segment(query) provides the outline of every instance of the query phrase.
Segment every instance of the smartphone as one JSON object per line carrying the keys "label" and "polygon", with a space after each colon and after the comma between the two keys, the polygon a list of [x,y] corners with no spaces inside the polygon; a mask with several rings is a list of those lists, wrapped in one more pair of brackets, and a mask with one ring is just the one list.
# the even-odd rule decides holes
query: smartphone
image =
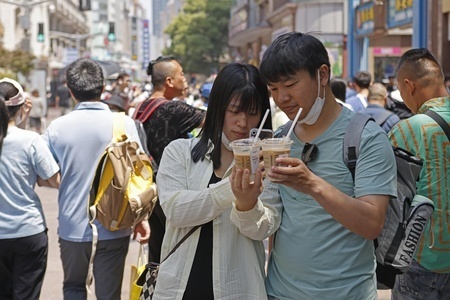
{"label": "smartphone", "polygon": [[[268,129],[262,129],[260,133],[259,138],[261,140],[268,138],[272,138],[274,137],[274,133],[272,130]],[[258,129],[259,128],[252,128],[250,131],[249,137],[252,138],[256,137],[256,136]]]}

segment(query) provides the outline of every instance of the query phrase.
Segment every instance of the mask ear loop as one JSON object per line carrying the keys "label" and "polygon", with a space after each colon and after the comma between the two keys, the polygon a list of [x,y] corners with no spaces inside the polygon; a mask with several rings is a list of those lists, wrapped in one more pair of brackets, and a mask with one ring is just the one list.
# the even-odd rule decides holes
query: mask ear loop
{"label": "mask ear loop", "polygon": [[[320,81],[320,68],[318,71],[318,97],[316,97],[320,99],[321,98],[320,95],[320,86],[321,88]],[[325,98],[325,88],[324,91],[324,97],[322,98]]]}
{"label": "mask ear loop", "polygon": [[320,68],[318,71],[318,98],[320,98]]}

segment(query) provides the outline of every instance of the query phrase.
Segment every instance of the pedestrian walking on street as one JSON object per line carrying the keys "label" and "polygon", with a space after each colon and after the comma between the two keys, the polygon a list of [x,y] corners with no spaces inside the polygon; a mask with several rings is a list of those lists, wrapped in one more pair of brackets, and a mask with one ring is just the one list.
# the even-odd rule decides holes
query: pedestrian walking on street
{"label": "pedestrian walking on street", "polygon": [[398,87],[404,102],[414,115],[400,122],[391,129],[389,137],[393,145],[404,149],[423,159],[423,164],[417,185],[417,195],[421,195],[433,200],[435,207],[432,220],[424,231],[432,234],[424,234],[419,245],[413,261],[407,272],[397,276],[395,285],[392,291],[392,299],[399,300],[428,299],[426,300],[450,299],[450,199],[450,173],[449,169],[450,147],[448,136],[437,122],[424,113],[429,110],[439,115],[448,125],[450,121],[450,98],[444,82],[444,74],[441,66],[432,53],[426,48],[408,50],[401,56],[396,70]]}
{"label": "pedestrian walking on street", "polygon": [[[143,124],[147,139],[147,148],[158,166],[165,148],[171,141],[180,138],[189,138],[188,134],[194,129],[202,126],[204,118],[204,111],[195,108],[182,101],[173,101],[174,98],[182,96],[185,85],[185,79],[182,66],[178,62],[173,56],[161,56],[150,62],[147,69],[147,73],[151,78],[153,89],[151,96],[137,107],[133,118],[140,120]],[[151,231],[151,237],[149,241],[149,262],[160,262],[161,245],[165,231],[166,219],[160,205],[158,200],[149,219]],[[159,101],[160,104],[154,111],[148,119],[142,118],[142,110],[146,105],[150,105],[154,101]]]}
{"label": "pedestrian walking on street", "polygon": [[366,114],[374,119],[377,124],[387,133],[389,132],[394,125],[400,121],[400,119],[395,113],[388,110],[385,107],[387,101],[388,95],[387,89],[383,84],[379,83],[375,83],[369,87],[368,106],[360,112]]}
{"label": "pedestrian walking on street", "polygon": [[62,116],[68,113],[72,110],[72,98],[70,94],[69,87],[68,89],[66,79],[64,79],[61,84],[58,88],[56,92],[55,103],[55,107],[60,109],[61,115]]}
{"label": "pedestrian walking on street", "polygon": [[[72,112],[51,122],[43,136],[60,166],[61,170],[61,183],[58,196],[59,212],[58,219],[59,223],[58,232],[62,264],[64,272],[63,287],[64,300],[87,299],[86,281],[91,253],[93,233],[88,221],[87,206],[91,184],[97,167],[98,161],[107,145],[111,142],[113,131],[113,114],[105,103],[101,102],[100,98],[104,88],[104,76],[100,65],[93,60],[81,58],[69,65],[66,72],[67,85],[77,104]],[[98,241],[93,268],[96,299],[120,299],[125,261],[129,246],[130,236],[133,229],[110,231],[95,220],[95,224],[98,231]],[[144,220],[134,227],[134,232],[140,234],[140,242],[144,243],[148,242],[149,232],[148,220]],[[125,115],[125,130],[127,135],[130,139],[140,142],[134,121]]]}
{"label": "pedestrian walking on street", "polygon": [[[269,260],[266,287],[270,299],[377,299],[377,293],[373,239],[379,235],[383,227],[390,196],[396,196],[396,171],[394,155],[386,135],[380,127],[372,121],[366,124],[362,133],[358,160],[354,179],[343,159],[343,141],[348,125],[355,113],[338,103],[332,93],[330,83],[330,64],[328,52],[320,40],[309,34],[291,32],[280,36],[269,45],[264,54],[260,68],[262,78],[267,83],[277,105],[293,120],[302,108],[297,122],[289,138],[293,143],[288,157],[277,157],[277,165],[265,171],[267,177],[275,179],[276,183],[265,178],[263,194],[256,193],[251,185],[240,184],[239,173],[231,178],[239,183],[231,186],[236,195],[236,203],[232,212],[232,219],[242,234],[255,239],[264,239],[276,232]],[[264,209],[264,205],[275,207],[277,212]],[[280,193],[273,193],[274,187]]]}
{"label": "pedestrian walking on street", "polygon": [[[162,258],[166,257],[171,249],[194,227],[201,224],[160,267],[154,298],[167,300],[178,299],[251,299],[258,300],[267,299],[264,283],[265,250],[262,240],[253,240],[242,234],[237,226],[231,222],[230,215],[235,197],[231,190],[230,175],[234,160],[233,153],[229,145],[230,141],[247,138],[251,129],[259,126],[265,113],[270,107],[267,87],[262,81],[256,66],[245,64],[233,63],[224,67],[218,74],[211,91],[204,125],[198,138],[190,139],[179,139],[170,143],[164,151],[157,177],[158,190],[162,209],[167,217],[167,228],[162,247]],[[271,129],[271,120],[269,115],[262,128]],[[255,178],[261,189],[261,171]]]}
{"label": "pedestrian walking on street", "polygon": [[43,99],[40,95],[38,90],[34,89],[31,93],[30,97],[31,103],[31,109],[29,117],[29,125],[30,129],[40,134],[41,132],[42,122],[42,118],[44,118],[44,104]]}
{"label": "pedestrian walking on street", "polygon": [[0,225],[0,299],[39,299],[47,264],[48,245],[47,230],[45,219],[41,202],[34,190],[36,183],[57,188],[59,179],[59,168],[49,149],[38,133],[18,128],[16,125],[25,121],[22,116],[27,115],[28,106],[21,86],[16,81],[5,78],[0,81]]}

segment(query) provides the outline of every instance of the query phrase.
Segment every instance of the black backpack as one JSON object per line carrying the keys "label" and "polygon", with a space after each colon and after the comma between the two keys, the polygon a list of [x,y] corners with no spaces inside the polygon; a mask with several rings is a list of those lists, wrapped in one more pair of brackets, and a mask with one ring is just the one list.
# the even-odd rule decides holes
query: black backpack
{"label": "black backpack", "polygon": [[396,114],[400,119],[404,119],[408,118],[412,116],[412,113],[405,103],[394,98],[389,94],[387,98],[385,108],[390,111]]}

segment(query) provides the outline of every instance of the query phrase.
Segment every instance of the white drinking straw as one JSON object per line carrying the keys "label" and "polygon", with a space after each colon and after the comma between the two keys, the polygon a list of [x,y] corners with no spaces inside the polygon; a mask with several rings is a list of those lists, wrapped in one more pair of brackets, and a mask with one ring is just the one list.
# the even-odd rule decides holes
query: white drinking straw
{"label": "white drinking straw", "polygon": [[267,109],[263,118],[257,132],[253,142],[253,147],[256,143],[256,142],[258,139],[263,127],[266,120],[270,111],[270,109]]}
{"label": "white drinking straw", "polygon": [[302,111],[302,107],[301,109],[300,107],[295,117],[287,134],[283,139],[285,140],[283,142],[288,140],[292,132],[295,127],[295,126],[297,123],[299,117]]}

